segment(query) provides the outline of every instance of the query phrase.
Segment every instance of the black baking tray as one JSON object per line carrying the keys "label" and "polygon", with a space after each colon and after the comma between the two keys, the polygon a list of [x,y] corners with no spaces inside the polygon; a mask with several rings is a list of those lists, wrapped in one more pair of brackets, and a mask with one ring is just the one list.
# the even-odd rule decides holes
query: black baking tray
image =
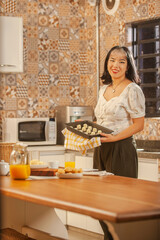
{"label": "black baking tray", "polygon": [[81,125],[81,128],[85,122],[88,126],[92,126],[93,128],[97,128],[97,130],[101,130],[104,133],[109,134],[113,132],[113,130],[106,128],[100,125],[90,121],[79,121],[75,122],[65,123],[66,127],[69,131],[73,132],[78,135],[88,139],[90,139],[94,137],[99,137],[102,135],[98,134],[93,135],[87,134],[84,132],[83,132],[80,131],[74,128],[77,127],[77,125]]}

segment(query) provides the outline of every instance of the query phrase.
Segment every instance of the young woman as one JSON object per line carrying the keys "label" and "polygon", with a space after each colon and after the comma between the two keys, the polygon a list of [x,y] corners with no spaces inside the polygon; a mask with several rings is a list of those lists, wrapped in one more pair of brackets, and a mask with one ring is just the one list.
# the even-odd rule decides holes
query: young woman
{"label": "young woman", "polygon": [[[129,49],[125,47],[115,46],[108,53],[105,61],[103,74],[101,78],[104,84],[100,89],[98,102],[95,109],[95,114],[98,124],[113,130],[112,134],[101,134],[101,146],[96,148],[94,152],[94,168],[114,173],[116,175],[137,178],[138,172],[138,160],[135,143],[132,136],[142,130],[144,126],[145,106],[145,100],[144,95],[140,87],[139,88],[140,80],[135,65],[133,57]],[[111,239],[113,238],[109,234],[108,229],[104,222],[100,221],[102,227],[105,234],[104,240]]]}

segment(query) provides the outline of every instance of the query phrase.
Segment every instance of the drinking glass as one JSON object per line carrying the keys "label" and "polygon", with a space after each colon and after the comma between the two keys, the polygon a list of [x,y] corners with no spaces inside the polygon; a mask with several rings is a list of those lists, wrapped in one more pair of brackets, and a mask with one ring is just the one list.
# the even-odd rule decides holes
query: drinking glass
{"label": "drinking glass", "polygon": [[65,153],[65,168],[68,167],[76,168],[75,167],[75,154],[73,153]]}

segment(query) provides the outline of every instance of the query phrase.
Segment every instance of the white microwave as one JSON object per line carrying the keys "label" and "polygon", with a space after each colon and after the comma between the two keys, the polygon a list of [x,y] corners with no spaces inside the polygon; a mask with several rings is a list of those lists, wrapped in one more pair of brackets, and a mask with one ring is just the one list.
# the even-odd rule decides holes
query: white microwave
{"label": "white microwave", "polygon": [[2,125],[3,129],[3,133],[2,138],[3,142],[23,142],[27,144],[28,146],[33,145],[55,145],[57,142],[57,128],[56,119],[54,118],[5,118],[3,121]]}

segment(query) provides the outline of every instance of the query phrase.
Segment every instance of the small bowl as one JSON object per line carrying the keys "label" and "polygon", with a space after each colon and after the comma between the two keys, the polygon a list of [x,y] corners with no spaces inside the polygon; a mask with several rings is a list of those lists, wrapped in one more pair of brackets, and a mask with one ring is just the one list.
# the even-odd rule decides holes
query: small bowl
{"label": "small bowl", "polygon": [[49,168],[56,169],[60,168],[59,167],[59,161],[51,161],[53,162],[48,162]]}

